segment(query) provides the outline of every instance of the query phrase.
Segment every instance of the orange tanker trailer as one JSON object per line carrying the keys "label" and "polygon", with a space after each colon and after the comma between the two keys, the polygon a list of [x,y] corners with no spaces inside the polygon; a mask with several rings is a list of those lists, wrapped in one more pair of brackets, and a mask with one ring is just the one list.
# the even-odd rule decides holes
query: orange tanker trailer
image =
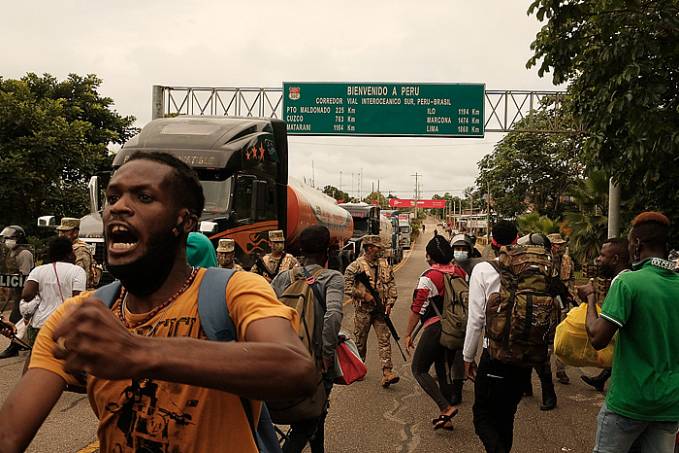
{"label": "orange tanker trailer", "polygon": [[349,212],[337,205],[334,199],[312,187],[289,177],[287,191],[287,237],[288,247],[293,253],[298,251],[298,240],[301,233],[306,227],[313,225],[325,225],[330,231],[332,248],[336,250],[342,249],[353,234],[353,220]]}

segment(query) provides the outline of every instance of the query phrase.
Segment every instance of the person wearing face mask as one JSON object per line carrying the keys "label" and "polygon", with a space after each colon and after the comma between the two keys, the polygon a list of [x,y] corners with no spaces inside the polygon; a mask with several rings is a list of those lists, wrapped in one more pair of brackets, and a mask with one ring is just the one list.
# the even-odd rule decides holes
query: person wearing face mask
{"label": "person wearing face mask", "polygon": [[289,270],[299,265],[298,260],[292,255],[285,252],[285,238],[282,230],[274,230],[268,232],[269,240],[271,247],[271,253],[266,254],[262,259],[258,258],[250,271],[261,275],[269,282],[281,272]]}
{"label": "person wearing face mask", "polygon": [[[3,229],[0,235],[4,240],[4,246],[6,250],[4,264],[4,272],[10,274],[20,274],[26,276],[30,273],[34,266],[34,257],[28,246],[23,228],[17,225],[12,225]],[[22,288],[11,288],[9,291],[9,296],[13,304],[12,310],[9,318],[10,322],[15,323],[19,321],[22,317],[19,308],[19,304]],[[17,356],[21,348],[16,342],[11,342],[7,348],[0,353],[0,359],[13,357]]]}
{"label": "person wearing face mask", "polygon": [[226,239],[220,239],[218,243],[217,254],[217,260],[220,267],[227,269],[232,269],[237,271],[241,271],[244,269],[239,264],[235,262],[235,240],[228,238]]}
{"label": "person wearing face mask", "polygon": [[675,451],[675,438],[679,425],[679,361],[676,356],[679,349],[679,303],[679,275],[674,270],[674,263],[666,260],[671,221],[663,214],[658,212],[642,212],[632,221],[628,239],[633,271],[619,274],[611,286],[598,314],[594,290],[587,293],[586,331],[592,345],[597,351],[605,348],[617,333],[610,388],[599,413],[594,453],[608,453],[628,451],[633,444],[639,443],[643,452],[671,453]]}
{"label": "person wearing face mask", "polygon": [[[598,276],[592,279],[590,285],[586,285],[581,287],[577,287],[579,297],[586,302],[590,292],[594,294],[597,305],[602,304],[613,280],[619,275],[624,272],[629,271],[630,263],[628,248],[628,243],[627,239],[612,238],[606,241],[602,246],[600,252],[595,261]],[[585,375],[581,375],[581,379],[586,383],[599,391],[603,391],[606,381],[611,377],[611,369],[608,368],[601,371],[599,375],[592,377]]]}
{"label": "person wearing face mask", "polygon": [[465,234],[457,234],[452,239],[450,244],[452,248],[454,257],[454,263],[462,268],[467,275],[471,275],[474,266],[484,260],[474,256],[474,243],[469,235]]}
{"label": "person wearing face mask", "polygon": [[399,376],[393,369],[390,339],[390,333],[385,320],[384,314],[379,312],[372,294],[361,283],[356,280],[356,275],[362,272],[366,274],[373,289],[377,291],[385,308],[385,313],[389,316],[397,299],[397,290],[392,267],[382,255],[385,248],[379,235],[366,235],[361,238],[363,250],[363,254],[345,269],[345,297],[350,298],[355,308],[354,325],[355,323],[354,338],[361,358],[365,361],[367,346],[367,339],[371,326],[374,328],[379,344],[379,353],[382,369],[381,385],[386,388],[399,381]]}

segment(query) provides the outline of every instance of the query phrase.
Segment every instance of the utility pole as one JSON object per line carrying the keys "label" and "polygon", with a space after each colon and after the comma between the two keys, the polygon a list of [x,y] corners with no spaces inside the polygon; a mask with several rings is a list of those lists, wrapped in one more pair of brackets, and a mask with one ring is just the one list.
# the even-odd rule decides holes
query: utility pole
{"label": "utility pole", "polygon": [[361,167],[359,174],[358,188],[359,196],[359,203],[362,199],[362,180],[363,174],[362,169]]}
{"label": "utility pole", "polygon": [[419,184],[418,186],[419,179],[417,179],[423,175],[416,172],[414,175],[410,175],[415,177],[415,210],[416,218],[418,213],[417,202],[419,199]]}
{"label": "utility pole", "polygon": [[490,202],[491,198],[490,193],[490,184],[488,181],[487,188],[487,232],[486,236],[489,242],[490,242],[490,234],[491,226],[490,213],[491,207]]}

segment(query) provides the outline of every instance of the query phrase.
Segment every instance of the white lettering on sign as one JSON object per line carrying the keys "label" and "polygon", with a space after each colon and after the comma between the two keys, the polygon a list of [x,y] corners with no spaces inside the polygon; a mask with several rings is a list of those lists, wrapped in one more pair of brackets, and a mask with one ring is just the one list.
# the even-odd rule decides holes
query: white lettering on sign
{"label": "white lettering on sign", "polygon": [[401,98],[363,98],[361,101],[362,104],[379,105],[401,105]]}
{"label": "white lettering on sign", "polygon": [[388,96],[388,90],[387,86],[347,86],[347,96]]}
{"label": "white lettering on sign", "polygon": [[402,86],[401,89],[401,95],[406,96],[419,96],[420,91],[420,87],[418,86]]}
{"label": "white lettering on sign", "polygon": [[427,117],[426,123],[430,124],[452,124],[450,117]]}
{"label": "white lettering on sign", "polygon": [[309,124],[289,123],[287,125],[287,130],[290,131],[305,131],[310,132],[311,130],[311,125]]}
{"label": "white lettering on sign", "polygon": [[305,113],[309,114],[318,113],[331,113],[331,107],[327,107],[305,106],[301,106],[300,109],[300,113]]}
{"label": "white lettering on sign", "polygon": [[322,98],[320,97],[315,99],[316,104],[343,104],[343,99],[341,98]]}

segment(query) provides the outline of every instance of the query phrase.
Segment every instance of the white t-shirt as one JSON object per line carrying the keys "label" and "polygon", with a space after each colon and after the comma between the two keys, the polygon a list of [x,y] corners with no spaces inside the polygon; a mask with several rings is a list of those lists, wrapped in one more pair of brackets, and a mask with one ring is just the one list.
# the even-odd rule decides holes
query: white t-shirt
{"label": "white t-shirt", "polygon": [[[500,291],[500,276],[494,266],[487,262],[480,262],[473,269],[470,279],[469,287],[468,316],[463,353],[464,361],[469,362],[474,360],[476,356],[480,337],[485,327],[486,319],[485,313],[487,300],[491,294]],[[484,336],[483,346],[487,348],[487,340]]]}
{"label": "white t-shirt", "polygon": [[[34,328],[40,328],[58,306],[73,295],[73,291],[85,291],[87,276],[85,271],[80,267],[70,263],[58,262],[39,266],[33,269],[28,276],[27,280],[36,282],[38,286],[38,295],[29,302],[22,301],[20,305],[21,314],[34,312],[31,323]],[[57,283],[57,273],[59,284]]]}

